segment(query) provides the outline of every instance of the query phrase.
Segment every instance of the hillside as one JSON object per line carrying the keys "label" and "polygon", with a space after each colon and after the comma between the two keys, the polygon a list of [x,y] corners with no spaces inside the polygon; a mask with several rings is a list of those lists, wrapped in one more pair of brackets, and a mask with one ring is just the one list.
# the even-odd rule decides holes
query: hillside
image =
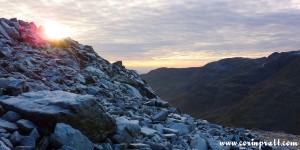
{"label": "hillside", "polygon": [[259,142],[263,140],[256,134],[243,128],[230,128],[207,122],[206,120],[196,119],[186,114],[181,113],[167,102],[159,98],[151,88],[140,77],[135,71],[126,69],[120,61],[112,64],[97,54],[91,46],[81,44],[70,38],[54,40],[45,39],[41,29],[34,24],[15,19],[8,19],[0,18],[0,25],[0,135],[0,150],[32,150],[36,149],[41,150],[53,149],[68,150],[98,150],[153,149],[157,150],[178,149],[199,149],[203,150],[234,149],[252,149],[258,147],[249,145],[229,146],[222,146],[218,143],[225,141],[254,141]]}
{"label": "hillside", "polygon": [[283,131],[295,134],[300,134],[299,122],[300,108],[299,94],[300,78],[300,66],[299,68],[300,58],[300,51],[290,51],[292,52],[274,53],[270,56],[256,59],[240,58],[229,58],[209,63],[202,67],[177,69],[171,68],[161,68],[151,71],[147,74],[141,76],[157,93],[161,97],[167,100],[182,111],[188,113],[197,118],[203,118],[213,122],[229,126],[250,128],[274,131]]}

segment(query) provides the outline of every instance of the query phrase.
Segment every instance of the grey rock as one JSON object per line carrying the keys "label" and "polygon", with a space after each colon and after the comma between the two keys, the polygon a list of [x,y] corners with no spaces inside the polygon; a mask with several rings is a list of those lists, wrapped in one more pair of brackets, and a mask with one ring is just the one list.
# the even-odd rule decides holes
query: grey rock
{"label": "grey rock", "polygon": [[174,134],[163,134],[164,137],[168,139],[172,139],[178,135]]}
{"label": "grey rock", "polygon": [[113,63],[113,65],[124,68],[122,61],[117,61]]}
{"label": "grey rock", "polygon": [[102,90],[100,88],[96,86],[91,86],[93,87],[88,87],[87,90],[87,94],[94,95],[100,94],[98,93]]}
{"label": "grey rock", "polygon": [[0,57],[10,57],[12,52],[10,48],[6,46],[1,48],[0,49]]}
{"label": "grey rock", "polygon": [[5,129],[1,128],[0,129],[0,133],[7,133],[7,131]]}
{"label": "grey rock", "polygon": [[16,79],[11,77],[9,78],[0,78],[0,88],[3,88],[5,90],[4,93],[5,95],[9,95],[14,96],[18,95],[24,92],[27,92],[29,90],[29,86],[27,84],[24,80]]}
{"label": "grey rock", "polygon": [[111,145],[112,144],[107,143],[103,143],[101,144],[104,150],[113,150],[113,149]]}
{"label": "grey rock", "polygon": [[235,134],[234,137],[234,141],[235,141],[239,142],[240,140],[240,139],[239,135]]}
{"label": "grey rock", "polygon": [[149,148],[151,147],[147,144],[141,143],[130,143],[128,147],[130,149],[144,149]]}
{"label": "grey rock", "polygon": [[2,137],[6,138],[10,137],[10,133],[0,133],[0,137]]}
{"label": "grey rock", "polygon": [[9,122],[0,118],[0,128],[2,128],[10,132],[13,132],[19,129],[18,128],[16,125],[16,124]]}
{"label": "grey rock", "polygon": [[159,132],[161,134],[163,134],[163,129],[165,127],[161,124],[156,124],[152,127]]}
{"label": "grey rock", "polygon": [[35,150],[35,148],[30,146],[18,146],[13,149],[14,150]]}
{"label": "grey rock", "polygon": [[94,144],[94,150],[104,150],[104,147],[100,144]]}
{"label": "grey rock", "polygon": [[208,132],[211,136],[217,136],[221,135],[220,131],[216,130],[218,129],[213,128],[211,129],[209,129]]}
{"label": "grey rock", "polygon": [[92,84],[96,82],[96,80],[94,76],[89,75],[85,77],[86,83],[88,84]]}
{"label": "grey rock", "polygon": [[7,32],[6,31],[0,23],[0,34],[4,36],[5,38],[10,39],[11,39]]}
{"label": "grey rock", "polygon": [[154,100],[154,105],[158,107],[162,107],[165,108],[169,106],[169,103],[165,101],[158,99],[154,99],[153,102]]}
{"label": "grey rock", "polygon": [[75,148],[68,146],[64,145],[58,150],[77,150]]}
{"label": "grey rock", "polygon": [[180,138],[179,139],[180,145],[184,147],[184,149],[190,149],[190,147],[185,140],[184,140]]}
{"label": "grey rock", "polygon": [[238,129],[238,133],[240,136],[244,136],[246,134],[246,130],[243,128],[238,128],[237,131]]}
{"label": "grey rock", "polygon": [[172,144],[168,142],[164,142],[163,145],[164,146],[168,148],[166,149],[173,149],[173,145]]}
{"label": "grey rock", "polygon": [[26,59],[25,60],[26,64],[30,67],[33,67],[33,65],[30,60]]}
{"label": "grey rock", "polygon": [[205,140],[206,139],[204,139],[200,137],[197,137],[191,141],[191,147],[192,149],[203,150],[208,150],[208,146]]}
{"label": "grey rock", "polygon": [[73,148],[78,149],[93,150],[94,146],[92,142],[85,136],[79,131],[66,124],[61,123],[57,123],[54,133],[51,136],[51,141],[52,145],[60,146],[65,145],[69,146]]}
{"label": "grey rock", "polygon": [[13,22],[12,22],[14,27],[18,30],[22,27],[20,25],[19,22],[15,21]]}
{"label": "grey rock", "polygon": [[127,144],[126,143],[122,143],[120,144],[114,144],[113,147],[114,150],[127,150]]}
{"label": "grey rock", "polygon": [[25,119],[20,119],[22,120],[18,120],[16,123],[16,124],[21,131],[25,133],[30,133],[33,129],[37,127],[35,124],[30,121]]}
{"label": "grey rock", "polygon": [[13,145],[17,145],[20,144],[21,140],[22,140],[23,136],[19,134],[21,133],[17,132],[19,131],[15,131],[10,137],[10,141]]}
{"label": "grey rock", "polygon": [[0,150],[12,150],[3,143],[5,142],[0,141]]}
{"label": "grey rock", "polygon": [[164,110],[161,111],[152,117],[152,120],[157,121],[163,121],[167,119],[168,115],[168,111]]}
{"label": "grey rock", "polygon": [[86,82],[84,76],[80,74],[78,74],[76,78],[77,80],[78,81],[80,82],[78,83],[85,84]]}
{"label": "grey rock", "polygon": [[170,126],[171,129],[175,129],[175,130],[179,131],[179,134],[188,134],[189,132],[189,131],[186,125],[182,123],[176,123]]}
{"label": "grey rock", "polygon": [[229,141],[233,140],[234,136],[235,135],[230,134],[226,136],[226,140]]}
{"label": "grey rock", "polygon": [[40,136],[40,135],[37,129],[38,128],[34,128],[30,133],[29,136],[34,138],[36,141]]}
{"label": "grey rock", "polygon": [[117,134],[120,135],[121,139],[119,137],[118,142],[121,143],[128,143],[132,142],[134,136],[140,133],[141,131],[141,129],[139,125],[137,120],[132,120],[130,121],[124,117],[118,117],[120,118],[116,118],[117,130]]}
{"label": "grey rock", "polygon": [[141,130],[141,134],[147,137],[151,137],[155,135],[157,132],[156,130],[150,128],[144,127],[142,127]]}
{"label": "grey rock", "polygon": [[13,147],[13,146],[9,139],[7,139],[3,137],[0,138],[3,143],[9,148],[12,149]]}
{"label": "grey rock", "polygon": [[21,146],[25,146],[34,147],[36,146],[35,142],[35,138],[28,136],[23,136],[21,139],[20,144]]}
{"label": "grey rock", "polygon": [[12,111],[8,111],[7,114],[6,112],[2,118],[10,122],[15,122],[21,118],[21,116],[17,113]]}
{"label": "grey rock", "polygon": [[88,72],[86,73],[93,76],[103,76],[101,77],[106,76],[104,72],[99,69],[96,68],[92,66],[89,66],[85,68],[84,71]]}
{"label": "grey rock", "polygon": [[102,106],[97,102],[93,96],[89,95],[81,95],[60,91],[40,91],[38,92],[31,92],[25,93],[19,96],[10,98],[0,101],[1,105],[9,110],[13,110],[17,112],[22,113],[22,115],[38,125],[49,125],[54,126],[57,122],[61,122],[69,124],[80,130],[84,134],[89,137],[89,139],[96,142],[105,138],[107,134],[115,131],[115,123],[108,115],[104,113]]}
{"label": "grey rock", "polygon": [[174,134],[178,135],[179,133],[179,131],[175,129],[165,128],[163,128],[163,133],[168,134]]}
{"label": "grey rock", "polygon": [[127,88],[127,92],[131,98],[132,97],[141,98],[142,96],[138,90],[134,87],[130,85],[126,84],[125,85]]}
{"label": "grey rock", "polygon": [[187,123],[190,125],[194,126],[195,124],[195,122],[193,118],[189,116],[186,120],[186,124]]}
{"label": "grey rock", "polygon": [[45,137],[41,139],[38,145],[39,150],[46,150],[49,144],[49,138],[47,137]]}
{"label": "grey rock", "polygon": [[85,91],[87,88],[88,87],[82,84],[76,84],[76,89],[78,89],[80,91]]}
{"label": "grey rock", "polygon": [[[114,143],[123,143],[121,142],[126,140],[121,136],[122,135],[117,134],[116,134],[112,136],[111,139]],[[132,136],[131,138],[128,140],[132,140]]]}
{"label": "grey rock", "polygon": [[7,33],[11,38],[18,39],[20,38],[20,36],[17,30],[13,27],[11,27],[6,23],[2,20],[1,23],[3,27],[6,31]]}
{"label": "grey rock", "polygon": [[228,149],[225,147],[221,147],[218,141],[215,140],[211,138],[207,138],[206,140],[208,144],[209,147],[213,150],[219,150]]}
{"label": "grey rock", "polygon": [[[1,105],[0,106],[0,116],[3,116],[5,112],[5,111]],[[6,96],[2,96],[2,89],[0,87],[0,99],[4,99],[8,97]]]}
{"label": "grey rock", "polygon": [[157,144],[156,144],[152,142],[144,142],[149,145],[151,149],[156,150],[168,150],[168,148],[164,146]]}

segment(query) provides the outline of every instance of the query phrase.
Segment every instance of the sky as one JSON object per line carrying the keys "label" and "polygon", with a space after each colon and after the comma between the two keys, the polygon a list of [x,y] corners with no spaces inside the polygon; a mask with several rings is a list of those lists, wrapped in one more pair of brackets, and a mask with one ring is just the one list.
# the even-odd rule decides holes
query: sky
{"label": "sky", "polygon": [[266,56],[276,51],[280,52],[300,49],[300,0],[25,0],[0,0],[0,13],[2,18],[16,18],[41,25],[47,20],[55,21],[70,29],[69,36],[80,43],[93,46],[94,50],[102,57],[111,62],[122,60],[126,68],[137,70],[140,73],[145,73],[150,70],[161,67],[174,67],[178,68],[187,67],[196,67],[204,65],[209,62],[231,57],[247,57],[254,58]]}

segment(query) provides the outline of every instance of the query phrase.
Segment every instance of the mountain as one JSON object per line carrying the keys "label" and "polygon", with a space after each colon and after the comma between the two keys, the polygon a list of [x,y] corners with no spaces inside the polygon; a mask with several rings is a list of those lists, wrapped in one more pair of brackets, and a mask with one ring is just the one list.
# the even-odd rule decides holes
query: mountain
{"label": "mountain", "polygon": [[[0,149],[6,150],[35,149],[44,150],[48,149],[75,150],[150,149],[164,150],[169,149],[199,149],[203,150],[234,149],[250,149],[257,148],[257,146],[245,145],[234,146],[226,145],[222,146],[219,142],[230,141],[236,142],[243,141],[247,142],[254,141],[259,142],[263,140],[258,134],[243,128],[230,128],[210,123],[205,120],[196,119],[186,114],[181,113],[167,102],[159,98],[151,88],[140,77],[135,71],[126,69],[120,60],[112,64],[97,54],[91,46],[81,44],[70,38],[54,40],[43,39],[43,28],[38,28],[35,24],[15,19],[8,19],[0,18],[0,128]],[[267,145],[262,147],[269,148]]]}
{"label": "mountain", "polygon": [[274,53],[267,57],[254,59],[244,58],[229,58],[209,63],[203,67],[187,68],[161,68],[151,71],[147,74],[142,75],[142,78],[155,90],[160,97],[167,100],[172,104],[184,112],[188,113],[197,118],[201,118],[206,119],[215,123],[236,127],[245,127],[251,129],[258,129],[274,131],[282,131],[295,134],[300,134],[300,118],[299,120],[300,112],[300,51],[292,51],[290,52]]}

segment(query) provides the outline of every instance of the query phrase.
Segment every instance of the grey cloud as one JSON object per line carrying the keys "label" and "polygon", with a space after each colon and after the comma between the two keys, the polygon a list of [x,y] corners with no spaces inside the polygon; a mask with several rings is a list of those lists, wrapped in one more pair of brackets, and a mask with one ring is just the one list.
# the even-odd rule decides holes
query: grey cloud
{"label": "grey cloud", "polygon": [[43,0],[27,0],[26,2],[19,0],[0,0],[0,6],[1,8],[0,13],[7,17],[19,16],[25,19],[29,19],[33,21],[40,21],[44,18],[48,18],[63,22],[77,30],[73,38],[87,44],[91,44],[100,55],[113,61],[120,59],[133,61],[136,60],[154,60],[159,55],[166,55],[172,51],[177,52],[191,51],[196,53],[201,52],[209,52],[210,56],[229,53],[262,53],[274,51],[284,51],[298,49],[300,46],[299,39],[300,29],[298,26],[300,22],[300,9],[299,4],[287,0],[283,1],[279,0],[270,1],[266,0],[249,1],[231,0],[177,0],[173,1],[165,0],[129,0],[117,1],[107,0],[71,1],[53,0],[49,1]]}

